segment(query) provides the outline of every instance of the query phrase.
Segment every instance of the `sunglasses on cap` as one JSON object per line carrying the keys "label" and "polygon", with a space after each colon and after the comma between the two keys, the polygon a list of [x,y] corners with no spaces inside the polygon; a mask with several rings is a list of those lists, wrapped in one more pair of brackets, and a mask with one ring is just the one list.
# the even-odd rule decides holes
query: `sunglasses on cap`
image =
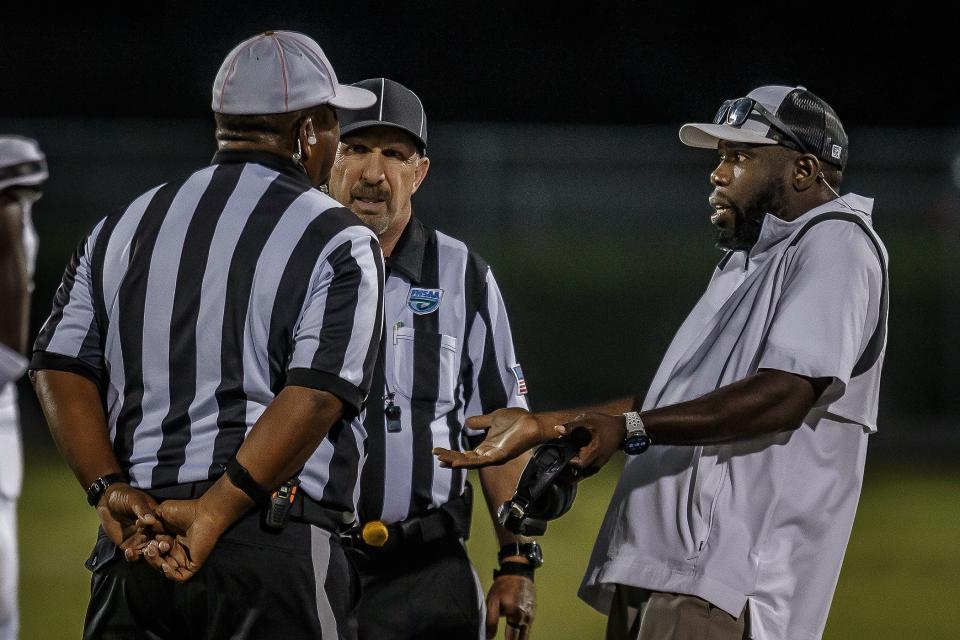
{"label": "sunglasses on cap", "polygon": [[721,124],[738,128],[746,122],[750,114],[755,111],[762,117],[775,129],[787,137],[801,152],[815,154],[778,118],[757,101],[748,97],[744,97],[737,99],[729,99],[724,101],[714,117],[713,124]]}

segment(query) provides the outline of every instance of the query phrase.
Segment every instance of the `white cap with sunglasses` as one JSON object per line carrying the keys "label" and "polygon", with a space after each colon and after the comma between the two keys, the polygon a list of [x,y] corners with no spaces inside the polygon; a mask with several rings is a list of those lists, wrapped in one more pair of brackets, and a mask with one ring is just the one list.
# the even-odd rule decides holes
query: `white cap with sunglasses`
{"label": "white cap with sunglasses", "polygon": [[691,123],[682,126],[679,134],[682,142],[688,146],[716,149],[720,140],[750,144],[782,145],[817,156],[820,160],[841,168],[845,168],[848,151],[848,138],[834,110],[825,102],[802,86],[795,87],[771,85],[757,88],[742,98],[724,101],[711,124]]}

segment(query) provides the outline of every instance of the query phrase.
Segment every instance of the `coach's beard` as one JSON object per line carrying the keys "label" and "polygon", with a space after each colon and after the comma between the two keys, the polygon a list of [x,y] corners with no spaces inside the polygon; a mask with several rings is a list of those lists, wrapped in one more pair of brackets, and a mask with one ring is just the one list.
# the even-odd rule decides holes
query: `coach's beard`
{"label": "coach's beard", "polygon": [[782,184],[770,183],[754,197],[752,201],[742,207],[733,202],[729,202],[729,208],[734,214],[734,224],[732,229],[717,228],[716,233],[715,244],[719,249],[737,251],[741,250],[748,251],[755,245],[761,232],[764,216],[768,213],[774,214],[782,209],[784,188]]}

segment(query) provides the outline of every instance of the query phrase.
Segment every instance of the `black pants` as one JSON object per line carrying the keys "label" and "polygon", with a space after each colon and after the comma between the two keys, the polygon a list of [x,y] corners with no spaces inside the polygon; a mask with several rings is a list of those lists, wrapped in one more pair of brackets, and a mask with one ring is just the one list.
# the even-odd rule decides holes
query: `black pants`
{"label": "black pants", "polygon": [[108,640],[269,639],[354,640],[357,632],[352,612],[359,597],[359,583],[337,536],[304,522],[290,522],[280,534],[261,529],[259,513],[253,512],[239,521],[224,534],[200,571],[184,584],[173,583],[142,561],[128,564],[110,540],[101,535],[87,565],[92,570],[91,597],[85,623],[83,640]]}
{"label": "black pants", "polygon": [[485,598],[462,543],[455,539],[445,539],[420,548],[405,550],[386,556],[360,556],[356,563],[361,576],[362,594],[356,614],[360,640],[434,640],[438,639],[461,640],[484,638]]}

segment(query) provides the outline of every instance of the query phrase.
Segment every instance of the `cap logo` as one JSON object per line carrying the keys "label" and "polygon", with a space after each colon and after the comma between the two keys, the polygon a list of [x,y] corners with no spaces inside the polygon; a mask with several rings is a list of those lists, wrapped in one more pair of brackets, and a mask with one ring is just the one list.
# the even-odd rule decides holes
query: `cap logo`
{"label": "cap logo", "polygon": [[831,157],[838,160],[841,158],[842,150],[842,146],[833,144],[831,151]]}

